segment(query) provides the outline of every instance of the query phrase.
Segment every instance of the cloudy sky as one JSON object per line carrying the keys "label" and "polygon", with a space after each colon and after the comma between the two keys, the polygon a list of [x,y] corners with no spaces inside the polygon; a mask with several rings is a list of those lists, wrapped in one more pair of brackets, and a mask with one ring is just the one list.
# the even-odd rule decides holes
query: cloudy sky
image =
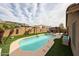
{"label": "cloudy sky", "polygon": [[40,25],[41,24],[49,26],[59,26],[60,23],[63,23],[65,26],[65,14],[66,8],[71,4],[65,3],[66,4],[62,3],[21,3],[17,4],[11,3],[6,4],[0,3],[0,20],[6,21],[10,21],[24,23],[31,25]]}

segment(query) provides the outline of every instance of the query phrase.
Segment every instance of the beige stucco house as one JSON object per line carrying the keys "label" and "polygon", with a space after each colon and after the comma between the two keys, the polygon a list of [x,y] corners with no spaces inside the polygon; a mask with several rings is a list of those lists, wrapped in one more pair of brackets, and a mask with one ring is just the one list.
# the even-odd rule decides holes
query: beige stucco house
{"label": "beige stucco house", "polygon": [[71,5],[67,8],[66,13],[66,24],[69,36],[70,36],[71,40],[71,46],[73,54],[73,55],[77,55],[75,56],[79,55],[79,4],[77,3]]}

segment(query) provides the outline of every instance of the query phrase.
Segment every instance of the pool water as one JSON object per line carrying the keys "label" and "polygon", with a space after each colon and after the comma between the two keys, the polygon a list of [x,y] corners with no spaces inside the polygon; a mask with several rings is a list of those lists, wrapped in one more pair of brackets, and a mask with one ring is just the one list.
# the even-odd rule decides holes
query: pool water
{"label": "pool water", "polygon": [[63,40],[68,40],[69,38],[69,36],[63,36]]}
{"label": "pool water", "polygon": [[35,51],[43,47],[48,41],[48,40],[56,38],[55,37],[55,36],[48,34],[46,35],[39,35],[28,38],[26,38],[22,40],[19,42],[20,46],[20,49],[24,51]]}

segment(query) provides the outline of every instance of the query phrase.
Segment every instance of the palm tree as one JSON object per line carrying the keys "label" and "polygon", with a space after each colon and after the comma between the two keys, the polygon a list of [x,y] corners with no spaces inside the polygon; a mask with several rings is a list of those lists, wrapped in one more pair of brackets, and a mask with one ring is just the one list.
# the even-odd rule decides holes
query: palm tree
{"label": "palm tree", "polygon": [[13,34],[14,30],[15,29],[11,29],[9,34],[4,42],[5,43],[9,37]]}
{"label": "palm tree", "polygon": [[34,31],[34,34],[36,34],[36,27],[33,27]]}
{"label": "palm tree", "polygon": [[4,42],[5,43],[8,38],[13,34],[15,26],[11,24],[6,24],[8,25],[4,24],[4,28],[7,29],[11,29],[9,34]]}
{"label": "palm tree", "polygon": [[3,43],[3,36],[5,28],[4,29],[3,24],[0,24],[0,43]]}

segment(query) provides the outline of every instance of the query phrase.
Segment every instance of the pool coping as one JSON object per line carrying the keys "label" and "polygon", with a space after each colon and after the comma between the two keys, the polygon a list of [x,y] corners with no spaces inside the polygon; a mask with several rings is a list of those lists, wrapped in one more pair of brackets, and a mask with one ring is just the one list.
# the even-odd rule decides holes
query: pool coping
{"label": "pool coping", "polygon": [[14,52],[9,55],[12,56],[45,56],[46,54],[49,50],[54,44],[54,41],[53,40],[49,40],[46,45],[43,45],[45,46],[40,49],[36,51],[25,51],[18,49],[14,51]]}
{"label": "pool coping", "polygon": [[[19,46],[18,42],[25,38],[28,38],[33,37],[38,35],[34,35],[32,36],[26,37],[18,39],[11,44],[10,46],[10,50],[9,55],[13,56],[10,54],[17,49],[19,48]],[[42,53],[44,54],[41,54],[41,56],[44,56],[49,49],[50,49],[53,44],[54,44],[54,40],[51,40],[52,43],[50,45],[50,42],[46,43],[50,46],[50,48],[47,48],[45,53],[44,51],[44,53],[41,51],[42,52],[37,51],[40,53]],[[56,35],[58,39],[61,35]],[[40,35],[45,35],[43,34],[37,34]],[[19,50],[21,51],[17,53],[19,53],[23,51]],[[16,45],[17,48],[15,48]],[[43,49],[45,48],[44,46]],[[13,47],[14,45],[14,49]],[[16,54],[15,56],[17,56]],[[23,54],[22,56],[24,56]],[[35,56],[37,56],[36,54]],[[52,38],[51,37],[51,39],[52,39]],[[17,51],[16,50],[16,52],[17,52]],[[26,54],[26,56],[27,56],[27,55]],[[33,56],[33,55],[32,54],[32,56]],[[39,55],[38,54],[38,56],[39,56]]]}
{"label": "pool coping", "polygon": [[[19,44],[18,46],[19,41],[20,41],[26,38],[30,38],[38,35],[34,35],[26,37],[25,37],[18,39],[11,43],[10,48],[9,54],[12,54],[10,53],[19,48]],[[37,34],[40,35],[45,35],[43,34]],[[14,45],[14,49],[13,47]]]}

